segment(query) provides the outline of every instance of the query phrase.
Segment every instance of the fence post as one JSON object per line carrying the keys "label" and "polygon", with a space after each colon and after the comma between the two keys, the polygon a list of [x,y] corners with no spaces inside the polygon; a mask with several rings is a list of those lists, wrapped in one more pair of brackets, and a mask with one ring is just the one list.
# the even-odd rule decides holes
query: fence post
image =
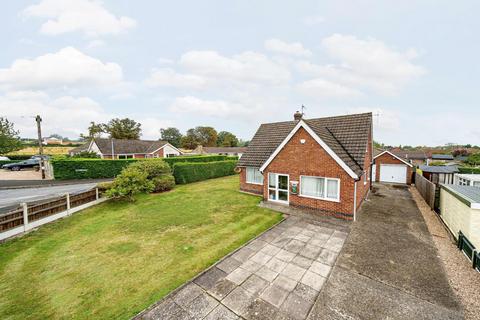
{"label": "fence post", "polygon": [[67,214],[70,215],[70,193],[66,193],[67,210]]}
{"label": "fence post", "polygon": [[23,211],[23,217],[24,227],[24,231],[27,231],[28,221],[28,207],[27,203],[22,203]]}
{"label": "fence post", "polygon": [[96,200],[99,200],[99,191],[97,187],[96,190]]}

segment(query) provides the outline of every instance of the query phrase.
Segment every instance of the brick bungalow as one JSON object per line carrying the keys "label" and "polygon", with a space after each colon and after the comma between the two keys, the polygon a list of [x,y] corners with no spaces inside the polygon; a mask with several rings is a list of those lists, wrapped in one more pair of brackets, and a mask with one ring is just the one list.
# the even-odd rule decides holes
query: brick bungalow
{"label": "brick bungalow", "polygon": [[115,139],[95,138],[83,145],[70,151],[69,154],[72,155],[82,152],[94,152],[99,155],[102,159],[119,159],[142,158],[161,158],[181,155],[181,152],[171,144],[165,141]]}
{"label": "brick bungalow", "polygon": [[358,209],[367,195],[370,188],[370,171],[373,153],[372,138],[372,113],[367,113],[312,119],[304,119],[301,113],[296,112],[292,121],[262,124],[257,131],[239,162],[240,174],[240,191],[263,195],[265,201],[313,210],[346,219],[354,219]]}

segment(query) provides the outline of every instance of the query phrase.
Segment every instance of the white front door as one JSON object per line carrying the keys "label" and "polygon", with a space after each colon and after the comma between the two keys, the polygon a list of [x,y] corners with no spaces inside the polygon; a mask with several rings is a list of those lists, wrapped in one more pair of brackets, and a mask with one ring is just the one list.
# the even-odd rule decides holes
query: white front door
{"label": "white front door", "polygon": [[289,204],[289,176],[285,174],[268,173],[268,200],[273,201],[285,203]]}
{"label": "white front door", "polygon": [[405,184],[407,181],[407,167],[406,165],[398,164],[381,164],[380,167],[380,182],[399,183]]}

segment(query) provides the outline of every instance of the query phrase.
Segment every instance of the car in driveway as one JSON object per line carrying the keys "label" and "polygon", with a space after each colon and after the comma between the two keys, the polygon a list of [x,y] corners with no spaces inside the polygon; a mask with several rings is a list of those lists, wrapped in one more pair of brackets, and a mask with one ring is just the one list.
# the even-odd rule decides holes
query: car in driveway
{"label": "car in driveway", "polygon": [[5,164],[0,168],[15,171],[19,171],[23,169],[32,168],[38,168],[41,161],[37,158],[33,158],[31,159],[30,159],[14,163]]}

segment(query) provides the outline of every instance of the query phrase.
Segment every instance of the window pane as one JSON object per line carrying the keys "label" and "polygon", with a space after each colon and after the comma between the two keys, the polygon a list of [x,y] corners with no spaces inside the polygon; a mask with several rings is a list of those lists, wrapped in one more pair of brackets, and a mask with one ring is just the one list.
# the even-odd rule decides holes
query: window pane
{"label": "window pane", "polygon": [[276,174],[272,173],[269,173],[269,187],[275,188],[276,186]]}
{"label": "window pane", "polygon": [[332,180],[328,179],[327,182],[327,198],[336,199],[338,198],[338,180]]}
{"label": "window pane", "polygon": [[279,191],[278,194],[279,198],[278,200],[284,201],[288,201],[288,191]]}
{"label": "window pane", "polygon": [[252,168],[247,168],[246,175],[246,177],[247,183],[251,183],[254,182],[254,169]]}
{"label": "window pane", "polygon": [[324,178],[306,177],[301,177],[301,194],[306,196],[310,196],[323,198],[324,196]]}
{"label": "window pane", "polygon": [[287,176],[279,175],[278,177],[279,183],[278,188],[284,190],[288,190],[288,178]]}
{"label": "window pane", "polygon": [[272,200],[276,200],[276,191],[274,190],[270,190],[269,188],[269,199]]}
{"label": "window pane", "polygon": [[473,184],[473,186],[478,187],[480,187],[480,181],[474,181]]}
{"label": "window pane", "polygon": [[255,168],[254,173],[255,179],[254,177],[255,183],[262,184],[263,184],[263,176],[259,170]]}

